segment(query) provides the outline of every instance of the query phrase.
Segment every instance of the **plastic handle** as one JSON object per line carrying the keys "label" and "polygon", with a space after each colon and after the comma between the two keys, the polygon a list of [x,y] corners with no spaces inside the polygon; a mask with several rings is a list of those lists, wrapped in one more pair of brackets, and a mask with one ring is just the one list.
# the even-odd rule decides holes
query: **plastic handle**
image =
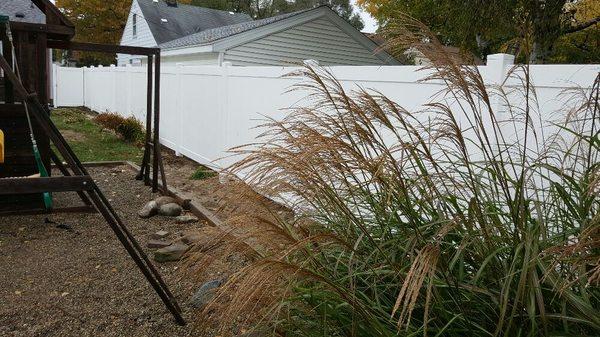
{"label": "plastic handle", "polygon": [[4,138],[4,134],[2,130],[0,130],[0,163],[4,163],[5,143]]}

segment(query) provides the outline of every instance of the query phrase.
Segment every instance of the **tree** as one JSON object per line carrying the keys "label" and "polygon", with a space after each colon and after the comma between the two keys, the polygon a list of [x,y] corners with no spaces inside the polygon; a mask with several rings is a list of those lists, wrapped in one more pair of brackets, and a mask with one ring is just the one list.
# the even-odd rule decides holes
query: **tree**
{"label": "tree", "polygon": [[[112,44],[118,44],[126,24],[132,0],[56,0],[56,5],[74,24],[76,28],[76,32],[75,41]],[[103,53],[78,53],[78,66],[100,65],[99,64],[107,65],[115,62],[115,55]],[[180,0],[181,3],[188,3],[192,0]]]}
{"label": "tree", "polygon": [[[131,0],[116,0],[112,1],[98,0],[57,0],[56,4],[62,11],[74,24],[76,28],[75,41],[115,44],[119,42],[121,35],[126,23],[131,3]],[[78,53],[81,65],[88,65],[109,64],[114,62],[115,56],[113,55],[97,53]]]}
{"label": "tree", "polygon": [[555,45],[555,50],[550,58],[550,62],[555,63],[600,63],[600,25],[596,24],[592,25],[593,20],[597,20],[600,15],[600,2],[595,0],[584,0],[567,9],[570,15],[569,20],[575,23],[591,24],[588,28],[559,37]]}
{"label": "tree", "polygon": [[443,43],[456,46],[482,57],[490,53],[507,50],[528,59],[534,63],[551,61],[557,41],[564,36],[592,28],[600,21],[598,15],[588,18],[584,21],[578,17],[573,17],[571,8],[578,8],[589,0],[490,0],[486,1],[476,0],[405,0],[401,1],[387,0],[358,0],[358,4],[375,17],[383,27],[396,17],[398,12],[404,13],[428,25],[438,36]]}
{"label": "tree", "polygon": [[364,24],[359,14],[355,12],[350,0],[297,0],[293,1],[283,0],[191,0],[191,4],[203,7],[231,11],[238,13],[245,13],[256,19],[260,19],[301,10],[312,8],[322,5],[327,5],[339,14],[343,18],[359,30],[364,29]]}

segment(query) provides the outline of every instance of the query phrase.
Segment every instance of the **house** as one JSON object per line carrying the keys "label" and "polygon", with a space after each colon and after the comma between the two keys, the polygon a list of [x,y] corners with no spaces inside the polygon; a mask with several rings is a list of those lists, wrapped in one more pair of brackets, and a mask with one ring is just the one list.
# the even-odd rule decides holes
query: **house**
{"label": "house", "polygon": [[[176,0],[133,0],[127,22],[121,40],[121,45],[148,47],[156,47],[173,40],[196,33],[219,27],[236,24],[253,20],[249,15],[217,10],[182,4],[178,4]],[[118,55],[118,65],[122,66],[126,64],[140,65],[143,58],[126,55]]]}
{"label": "house", "polygon": [[[318,61],[321,65],[394,65],[400,63],[343,19],[327,6],[318,7],[259,20],[252,20],[249,16],[179,4],[174,0],[133,0],[131,11],[122,39],[121,44],[161,48],[164,65],[220,65],[224,62],[228,62],[235,66],[280,66],[296,64],[309,59]],[[119,57],[119,65],[132,64],[143,64],[146,60]]]}

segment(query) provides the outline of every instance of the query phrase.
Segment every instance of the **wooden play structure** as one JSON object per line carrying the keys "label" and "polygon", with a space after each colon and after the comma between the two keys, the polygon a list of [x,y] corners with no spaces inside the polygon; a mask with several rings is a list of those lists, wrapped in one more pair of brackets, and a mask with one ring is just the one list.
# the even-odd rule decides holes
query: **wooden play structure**
{"label": "wooden play structure", "polygon": [[[0,102],[0,215],[49,213],[56,212],[97,212],[101,214],[131,257],[179,324],[186,324],[176,300],[147,256],[51,120],[49,106],[49,48],[60,49],[143,55],[148,56],[148,90],[145,153],[137,179],[145,181],[156,192],[159,188],[159,174],[162,181],[160,187],[166,190],[167,186],[160,154],[159,136],[160,76],[160,49],[71,42],[75,32],[74,26],[49,0],[31,0],[45,14],[46,24],[17,22],[0,13],[0,38],[2,42],[2,54],[0,58],[0,76],[3,86]],[[52,193],[77,192],[83,205],[64,208],[53,208]],[[52,176],[52,163],[61,176]]]}

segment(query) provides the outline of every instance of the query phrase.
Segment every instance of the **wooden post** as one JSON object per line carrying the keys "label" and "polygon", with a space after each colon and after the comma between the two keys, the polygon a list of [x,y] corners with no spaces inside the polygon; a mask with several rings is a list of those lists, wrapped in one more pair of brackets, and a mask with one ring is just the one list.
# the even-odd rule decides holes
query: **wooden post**
{"label": "wooden post", "polygon": [[142,163],[140,166],[140,171],[136,177],[137,180],[144,180],[145,185],[150,185],[150,161],[151,155],[150,148],[150,144],[152,140],[152,117],[153,109],[152,111],[153,97],[153,56],[148,54],[147,77],[147,99],[146,122],[145,148]]}
{"label": "wooden post", "polygon": [[159,159],[160,153],[160,142],[159,138],[160,132],[160,69],[161,61],[160,50],[155,55],[155,75],[154,102],[154,119],[153,156],[153,184],[152,189],[154,193],[158,192]]}

